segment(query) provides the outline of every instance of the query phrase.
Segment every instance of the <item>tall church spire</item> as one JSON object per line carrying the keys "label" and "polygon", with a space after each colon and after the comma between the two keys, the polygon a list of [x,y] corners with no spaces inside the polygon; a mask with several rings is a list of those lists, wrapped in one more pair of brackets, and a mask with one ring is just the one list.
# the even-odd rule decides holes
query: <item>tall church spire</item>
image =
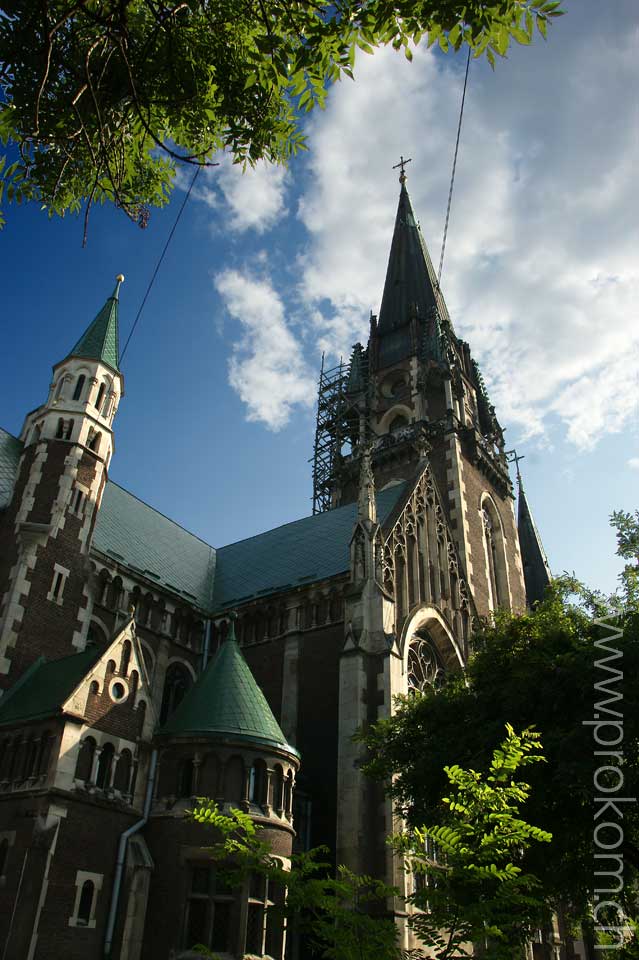
{"label": "tall church spire", "polygon": [[517,477],[519,489],[518,510],[518,530],[524,575],[527,605],[531,607],[542,600],[546,589],[552,578],[546,554],[526,497],[521,476],[517,469]]}
{"label": "tall church spire", "polygon": [[425,321],[432,313],[434,307],[442,318],[448,320],[449,316],[429,253],[414,215],[403,175],[400,179],[401,187],[377,330],[381,337],[407,325],[414,315]]}
{"label": "tall church spire", "polygon": [[80,357],[100,361],[119,372],[119,325],[118,321],[119,289],[124,277],[121,273],[116,280],[116,285],[113,292],[95,318],[79,339],[68,355],[70,357]]}

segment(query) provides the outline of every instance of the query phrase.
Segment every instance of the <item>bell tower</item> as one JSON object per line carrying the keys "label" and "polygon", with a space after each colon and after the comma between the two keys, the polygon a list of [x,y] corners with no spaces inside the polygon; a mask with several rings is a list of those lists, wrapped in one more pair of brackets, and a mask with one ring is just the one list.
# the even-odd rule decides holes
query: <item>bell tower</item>
{"label": "bell tower", "polygon": [[46,402],[27,415],[19,438],[23,446],[13,497],[2,521],[9,554],[0,567],[0,686],[13,681],[41,655],[51,660],[79,651],[85,647],[92,605],[88,551],[114,448],[113,422],[123,391],[123,378],[119,368],[118,320],[119,290],[124,277],[120,275],[110,297],[69,353],[53,367],[53,376]]}
{"label": "bell tower", "polygon": [[371,315],[368,345],[355,344],[349,363],[321,375],[314,466],[314,512],[356,501],[362,447],[369,444],[377,491],[391,483],[413,479],[420,464],[427,457],[478,613],[485,615],[498,606],[520,611],[525,605],[525,588],[514,510],[513,489],[508,469],[503,433],[479,369],[468,344],[455,333],[431,258],[412,208],[402,162],[400,176],[400,193],[379,316]]}

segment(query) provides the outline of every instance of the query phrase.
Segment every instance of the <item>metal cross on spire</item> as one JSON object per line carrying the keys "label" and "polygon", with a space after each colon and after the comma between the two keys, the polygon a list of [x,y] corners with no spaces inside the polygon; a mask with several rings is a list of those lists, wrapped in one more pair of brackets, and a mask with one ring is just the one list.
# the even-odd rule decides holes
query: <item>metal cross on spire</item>
{"label": "metal cross on spire", "polygon": [[519,468],[519,461],[525,458],[525,455],[518,455],[516,450],[514,449],[506,452],[506,457],[508,462],[515,463],[516,467],[516,473],[518,484],[521,485],[521,474]]}
{"label": "metal cross on spire", "polygon": [[410,162],[412,162],[412,158],[405,160],[400,154],[400,162],[396,165],[393,166],[393,169],[400,169],[399,183],[403,185],[406,182],[405,165]]}

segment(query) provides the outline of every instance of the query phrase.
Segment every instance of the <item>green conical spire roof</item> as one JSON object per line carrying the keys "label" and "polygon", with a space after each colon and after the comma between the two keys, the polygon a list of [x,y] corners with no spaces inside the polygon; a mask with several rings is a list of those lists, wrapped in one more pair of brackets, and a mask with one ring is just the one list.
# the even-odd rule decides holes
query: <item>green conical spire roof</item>
{"label": "green conical spire roof", "polygon": [[180,737],[200,735],[246,740],[298,754],[287,742],[237,643],[231,621],[230,634],[200,677],[159,732],[159,734]]}
{"label": "green conical spire roof", "polygon": [[101,361],[119,372],[119,342],[118,319],[119,289],[124,277],[119,275],[113,292],[103,307],[72,349],[68,355],[87,358]]}

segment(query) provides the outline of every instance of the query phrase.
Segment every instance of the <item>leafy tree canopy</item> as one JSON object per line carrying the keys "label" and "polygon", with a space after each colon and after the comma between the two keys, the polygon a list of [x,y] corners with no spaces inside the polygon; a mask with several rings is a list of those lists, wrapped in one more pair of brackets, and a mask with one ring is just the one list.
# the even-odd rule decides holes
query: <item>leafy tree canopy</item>
{"label": "leafy tree canopy", "polygon": [[[289,869],[284,869],[260,835],[261,831],[246,813],[233,808],[227,813],[221,811],[214,802],[205,798],[199,798],[198,805],[191,814],[195,821],[211,829],[214,842],[210,853],[231,886],[237,889],[250,875],[260,875],[269,882],[286,888],[286,899],[280,906],[269,907],[269,911],[279,917],[280,921],[287,917],[297,931],[305,936],[307,944],[315,956],[331,960],[400,960],[404,955],[397,943],[397,929],[393,921],[384,915],[387,898],[396,895],[395,889],[374,878],[355,874],[340,865],[335,876],[330,876],[330,865],[322,860],[326,848],[319,848],[293,856]],[[204,956],[214,956],[202,945],[198,945]]]}
{"label": "leafy tree canopy", "polygon": [[[534,727],[541,735],[547,762],[534,765],[529,774],[532,792],[525,811],[533,823],[552,834],[552,843],[533,846],[526,853],[521,867],[539,878],[550,902],[571,904],[577,916],[587,916],[594,885],[616,892],[619,881],[614,875],[623,859],[621,904],[631,903],[639,869],[639,814],[636,802],[620,802],[617,808],[603,805],[595,797],[639,797],[639,613],[632,595],[637,570],[629,564],[622,575],[627,603],[624,613],[617,598],[606,619],[598,618],[604,606],[602,595],[581,591],[586,607],[571,603],[577,584],[570,579],[555,581],[544,602],[523,617],[500,614],[474,638],[474,653],[464,676],[452,677],[440,690],[409,698],[399,698],[395,715],[376,724],[362,736],[370,751],[366,772],[388,783],[392,795],[413,826],[437,822],[439,797],[445,786],[443,766],[454,764],[484,769],[508,721],[517,729]],[[603,822],[617,821],[623,832],[623,845],[615,847],[616,827],[599,838],[616,856],[597,862],[593,830],[604,812]],[[620,547],[630,557],[636,545],[637,524],[630,515],[615,515]],[[596,718],[611,721],[607,727],[596,725]],[[602,870],[601,880],[595,878],[595,870]]]}
{"label": "leafy tree canopy", "polygon": [[506,56],[511,41],[529,44],[536,29],[545,37],[550,20],[562,14],[557,0],[313,0],[7,0],[0,15],[0,141],[18,146],[18,160],[0,169],[0,186],[9,200],[36,200],[52,215],[91,207],[91,202],[113,202],[144,227],[150,206],[166,203],[178,163],[207,164],[221,148],[229,151],[235,162],[251,164],[261,158],[281,162],[303,146],[302,117],[307,110],[324,103],[329,86],[344,75],[352,77],[357,48],[371,54],[376,46],[390,44],[411,59],[411,45],[424,41],[445,51],[469,46],[476,57]]}
{"label": "leafy tree canopy", "polygon": [[486,774],[454,765],[444,769],[449,782],[449,795],[441,800],[447,814],[446,824],[414,829],[394,839],[394,845],[404,856],[417,878],[423,880],[408,899],[419,910],[411,916],[411,925],[422,941],[441,960],[471,956],[474,944],[489,940],[491,960],[510,960],[548,916],[539,882],[534,876],[524,873],[520,865],[525,851],[534,843],[551,841],[550,834],[528,823],[519,812],[531,793],[529,784],[516,779],[521,768],[543,760],[538,734],[528,730],[519,735],[507,724],[507,737],[494,752]]}

